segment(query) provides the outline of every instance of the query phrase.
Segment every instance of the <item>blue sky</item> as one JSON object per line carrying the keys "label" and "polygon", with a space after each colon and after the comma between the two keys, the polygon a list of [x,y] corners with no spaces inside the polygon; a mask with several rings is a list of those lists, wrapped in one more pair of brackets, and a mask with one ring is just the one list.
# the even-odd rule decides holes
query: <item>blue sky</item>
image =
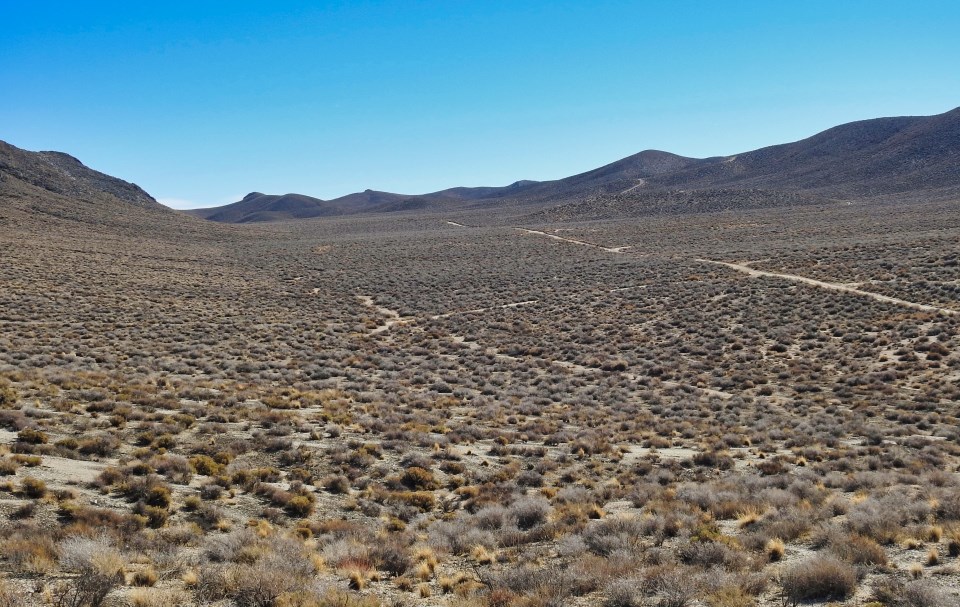
{"label": "blue sky", "polygon": [[21,2],[2,0],[3,35],[0,39],[0,138],[25,149],[66,151],[98,170],[138,183],[156,197],[180,208],[230,203],[250,191],[303,193],[327,199],[367,188],[417,194],[457,185],[504,185],[518,179],[551,179],[579,173],[650,147],[692,156],[724,155],[805,137],[836,124],[878,116],[935,114],[960,106],[960,3],[954,1],[636,2],[247,2]]}

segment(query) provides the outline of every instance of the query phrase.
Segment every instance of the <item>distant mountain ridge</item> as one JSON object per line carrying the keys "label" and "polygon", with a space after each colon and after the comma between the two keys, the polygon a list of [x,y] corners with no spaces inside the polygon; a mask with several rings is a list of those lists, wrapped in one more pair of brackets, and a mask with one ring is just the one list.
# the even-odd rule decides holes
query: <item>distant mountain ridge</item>
{"label": "distant mountain ridge", "polygon": [[[839,125],[802,140],[722,157],[696,159],[656,150],[646,150],[595,169],[561,179],[542,182],[523,180],[501,187],[456,187],[426,194],[410,195],[368,190],[329,200],[293,193],[280,195],[252,192],[239,201],[224,206],[186,211],[196,217],[222,223],[272,222],[346,215],[419,211],[508,210],[534,220],[587,219],[665,213],[685,213],[812,204],[891,196],[960,197],[960,108],[934,116],[878,118]],[[58,152],[28,152],[0,141],[0,194],[46,191],[58,195],[36,209],[66,216],[79,211],[67,199],[93,204],[82,212],[87,217],[98,207],[116,215],[130,211],[128,204],[141,209],[169,211],[136,185],[90,169],[74,157]]]}
{"label": "distant mountain ridge", "polygon": [[327,201],[298,194],[268,195],[257,192],[250,193],[238,202],[218,207],[189,210],[189,214],[209,220],[232,223],[242,223],[297,219],[350,214],[425,209],[441,210],[445,207],[461,207],[465,203],[508,201],[516,203],[547,200],[593,191],[602,186],[664,174],[687,166],[696,160],[656,150],[647,150],[599,168],[563,179],[544,182],[521,180],[503,187],[457,187],[421,195],[406,195],[368,190]]}
{"label": "distant mountain ridge", "polygon": [[367,191],[328,201],[292,194],[281,196],[250,195],[238,202],[218,208],[189,211],[196,216],[227,222],[273,221],[336,215],[422,209],[432,210],[531,206],[532,217],[600,217],[668,212],[675,213],[806,204],[907,193],[960,189],[960,108],[936,116],[880,118],[854,122],[834,127],[805,139],[728,156],[698,159],[650,149],[581,174],[553,181],[519,181],[504,187],[453,188],[423,195],[407,195]]}

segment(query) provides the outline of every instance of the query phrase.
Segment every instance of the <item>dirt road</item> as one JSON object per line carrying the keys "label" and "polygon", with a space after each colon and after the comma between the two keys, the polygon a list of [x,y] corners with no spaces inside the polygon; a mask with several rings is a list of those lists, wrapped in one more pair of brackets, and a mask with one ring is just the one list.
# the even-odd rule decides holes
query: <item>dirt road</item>
{"label": "dirt road", "polygon": [[864,296],[878,301],[930,312],[938,312],[954,316],[958,311],[926,304],[918,303],[858,289],[848,285],[823,281],[797,275],[777,273],[755,269],[742,264],[698,258],[695,261],[723,266],[749,275],[753,277],[768,277],[784,279],[821,288]]}

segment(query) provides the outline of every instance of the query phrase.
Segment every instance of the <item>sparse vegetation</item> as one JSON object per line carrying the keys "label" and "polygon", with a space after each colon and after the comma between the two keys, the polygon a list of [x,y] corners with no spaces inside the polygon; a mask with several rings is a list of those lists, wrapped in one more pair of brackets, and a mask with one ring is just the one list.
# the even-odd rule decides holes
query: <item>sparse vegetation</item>
{"label": "sparse vegetation", "polygon": [[[87,211],[61,201],[66,219],[18,220],[16,246],[4,246],[0,364],[0,495],[5,503],[0,535],[0,605],[41,604],[40,585],[54,604],[221,604],[277,606],[408,604],[472,606],[576,604],[759,607],[814,600],[850,605],[864,595],[886,606],[937,607],[956,603],[960,546],[960,383],[960,318],[770,277],[753,277],[696,259],[731,260],[773,272],[860,284],[861,289],[956,308],[960,222],[948,204],[803,207],[788,214],[764,210],[543,226],[536,229],[627,250],[618,254],[516,231],[527,211],[496,221],[479,213],[462,222],[485,227],[453,229],[441,218],[421,214],[229,228],[162,218],[145,234],[141,210],[119,217],[103,238],[84,238],[73,220]],[[0,223],[8,243],[15,222]]]}

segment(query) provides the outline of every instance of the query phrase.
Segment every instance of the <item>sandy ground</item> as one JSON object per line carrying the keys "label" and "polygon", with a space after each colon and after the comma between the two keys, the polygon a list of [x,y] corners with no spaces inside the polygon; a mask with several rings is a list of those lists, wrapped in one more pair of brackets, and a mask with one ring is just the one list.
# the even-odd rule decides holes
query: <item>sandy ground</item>
{"label": "sandy ground", "polygon": [[[35,477],[55,485],[70,485],[85,484],[93,481],[103,470],[109,464],[101,462],[71,459],[50,455],[43,455],[39,466],[33,467],[23,466],[18,475]],[[0,444],[9,445],[17,441],[17,433],[10,430],[0,429]]]}

